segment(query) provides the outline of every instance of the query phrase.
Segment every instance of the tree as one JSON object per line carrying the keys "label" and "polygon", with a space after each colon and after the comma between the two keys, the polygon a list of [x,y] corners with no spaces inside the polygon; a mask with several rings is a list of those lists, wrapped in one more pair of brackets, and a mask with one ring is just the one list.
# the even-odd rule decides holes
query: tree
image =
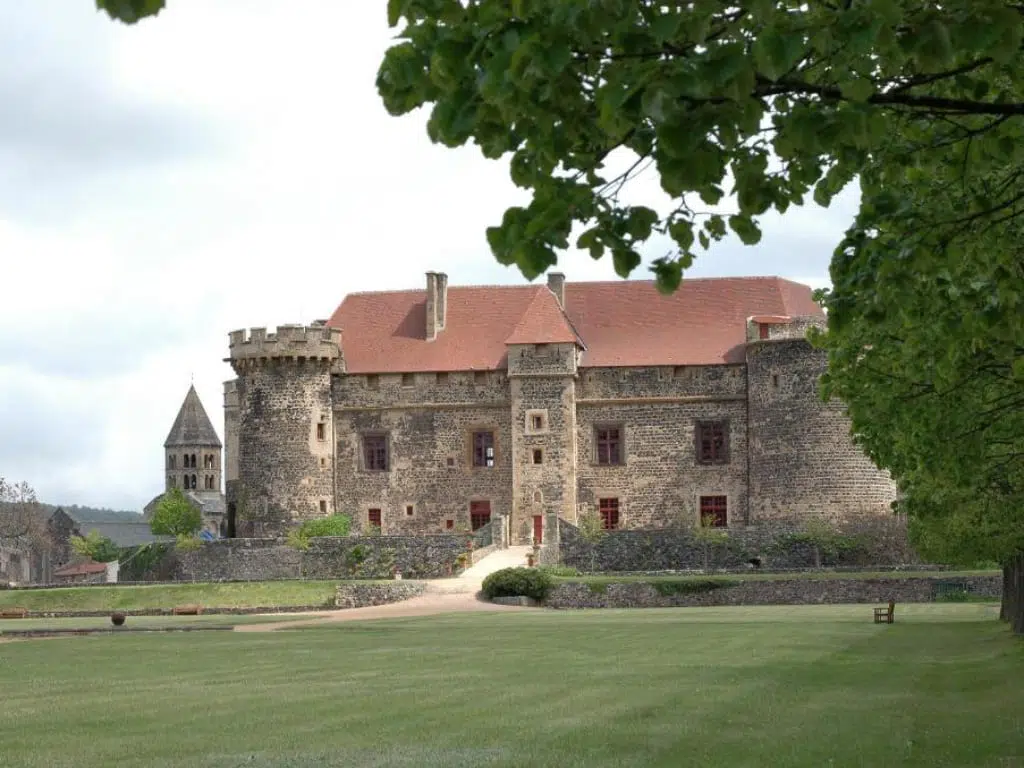
{"label": "tree", "polygon": [[709,514],[704,516],[701,521],[701,525],[695,526],[692,533],[695,540],[700,544],[702,551],[703,570],[707,571],[710,566],[710,557],[712,550],[725,545],[728,541],[728,535],[727,531],[714,526],[714,516]]}
{"label": "tree", "polygon": [[165,0],[96,0],[97,9],[104,11],[112,18],[128,24],[132,24],[144,18],[158,14],[165,6]]}
{"label": "tree", "polygon": [[[995,167],[1012,160],[1024,104],[1020,94],[1022,9],[1001,0],[952,0],[939,6],[914,0],[869,0],[846,2],[757,0],[742,5],[708,0],[673,5],[647,0],[476,0],[389,0],[389,25],[403,27],[380,67],[376,83],[387,110],[397,116],[432,104],[427,130],[431,141],[455,148],[473,139],[487,158],[509,155],[512,181],[533,193],[528,206],[510,208],[486,236],[498,262],[517,265],[529,279],[555,264],[576,223],[585,227],[575,242],[597,259],[610,251],[617,273],[626,277],[641,263],[640,246],[653,235],[668,236],[676,250],[651,264],[660,288],[671,292],[693,259],[697,242],[704,250],[731,230],[747,245],[759,241],[758,218],[771,209],[783,212],[810,196],[823,205],[889,147],[894,132],[917,132],[928,145],[973,143],[979,162]],[[673,204],[667,212],[628,203],[622,190],[632,178],[652,167]],[[629,157],[625,172],[609,178],[603,171],[614,152]],[[730,212],[698,210],[721,203],[729,181],[736,205]],[[917,164],[912,151],[897,160],[902,166]]]}
{"label": "tree", "polygon": [[[959,145],[932,146],[917,150],[924,172],[880,162],[861,175],[864,199],[860,213],[834,254],[831,270],[833,288],[822,296],[828,312],[828,331],[813,338],[829,352],[829,368],[824,380],[824,394],[841,398],[846,403],[857,442],[878,465],[889,469],[903,490],[899,507],[910,516],[912,534],[923,555],[961,563],[992,559],[1004,565],[1008,585],[1024,579],[1024,286],[1024,261],[1019,244],[1024,233],[1024,192],[1018,187],[1024,175],[1015,152],[1003,167],[992,166],[993,148],[967,141]],[[1004,614],[1018,633],[1024,633],[1024,606],[1011,589],[1004,592]],[[903,153],[920,138],[910,131],[893,135],[895,153]],[[961,121],[984,132],[992,119],[974,116]]]}
{"label": "tree", "polygon": [[180,488],[175,487],[168,491],[156,506],[150,522],[151,532],[158,535],[169,535],[177,537],[190,537],[197,533],[202,527],[202,520],[201,513],[185,496]]}
{"label": "tree", "polygon": [[38,552],[47,551],[51,546],[52,542],[47,530],[45,509],[37,500],[34,490],[26,482],[12,483],[0,476],[0,543],[12,548],[31,550]]}
{"label": "tree", "polygon": [[94,561],[104,563],[118,560],[121,551],[112,540],[107,537],[101,535],[98,531],[92,530],[85,536],[73,536],[70,543],[75,553]]}
{"label": "tree", "polygon": [[597,572],[597,549],[607,536],[609,532],[604,527],[603,520],[596,511],[591,510],[579,514],[578,520],[578,531],[581,538],[589,545],[591,565],[591,572]]}

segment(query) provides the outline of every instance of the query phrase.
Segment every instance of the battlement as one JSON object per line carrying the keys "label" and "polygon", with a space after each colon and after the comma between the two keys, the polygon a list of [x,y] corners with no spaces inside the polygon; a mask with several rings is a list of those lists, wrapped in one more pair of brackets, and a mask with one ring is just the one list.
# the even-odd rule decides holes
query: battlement
{"label": "battlement", "polygon": [[335,360],[341,356],[341,330],[316,323],[310,326],[296,325],[284,325],[276,327],[276,332],[268,333],[265,327],[237,330],[229,333],[229,356],[225,361],[285,359],[296,359]]}
{"label": "battlement", "polygon": [[765,315],[748,317],[746,325],[746,342],[806,339],[809,328],[816,327],[824,331],[827,326],[827,318],[819,316],[770,316]]}

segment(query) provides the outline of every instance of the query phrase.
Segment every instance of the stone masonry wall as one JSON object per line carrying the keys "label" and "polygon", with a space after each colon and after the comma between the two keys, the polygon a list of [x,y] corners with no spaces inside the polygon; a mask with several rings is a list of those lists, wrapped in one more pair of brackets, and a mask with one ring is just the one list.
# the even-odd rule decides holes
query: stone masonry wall
{"label": "stone masonry wall", "polygon": [[[339,511],[352,515],[356,532],[366,529],[369,508],[381,509],[384,535],[430,534],[470,529],[470,502],[489,501],[492,518],[510,512],[512,503],[512,444],[507,378],[497,372],[455,372],[443,374],[444,382],[432,373],[415,375],[409,385],[403,387],[401,375],[380,376],[372,386],[367,376],[342,376],[335,379],[333,400],[336,435],[336,489]],[[362,435],[370,433],[385,434],[388,441],[390,467],[387,472],[364,469]],[[494,433],[494,467],[473,466],[473,433],[479,430]]]}
{"label": "stone masonry wall", "polygon": [[350,583],[338,585],[336,592],[335,604],[337,608],[347,609],[381,605],[403,601],[421,595],[425,590],[426,585],[421,582],[394,581],[385,583],[354,584]]}
{"label": "stone masonry wall", "polygon": [[[513,345],[509,352],[509,375],[511,383],[511,420],[515,466],[513,507],[510,529],[512,545],[533,543],[538,519],[542,539],[550,535],[545,522],[548,513],[575,518],[577,491],[575,381],[575,346],[569,344]],[[534,423],[535,416],[542,421],[539,430]]]}
{"label": "stone masonry wall", "polygon": [[748,364],[750,451],[750,523],[782,518],[805,518],[825,516],[835,519],[888,514],[897,491],[887,472],[880,471],[852,441],[849,422],[840,401],[821,402],[818,382],[827,365],[826,353],[801,340],[752,342],[747,351]]}
{"label": "stone masonry wall", "polygon": [[[706,563],[709,569],[740,568],[748,565],[756,557],[765,570],[815,567],[815,551],[810,544],[789,538],[803,531],[801,521],[781,521],[728,530],[727,544],[705,546],[686,528],[611,531],[595,546],[583,540],[577,528],[563,520],[559,522],[561,562],[565,565],[589,572],[679,571],[704,569]],[[823,556],[822,566],[885,566],[917,564],[920,560],[908,541],[905,520],[891,516],[871,520],[861,519],[848,523],[838,530],[846,538],[853,547],[834,556]]]}
{"label": "stone masonry wall", "polygon": [[[744,580],[714,588],[696,585],[673,594],[665,594],[651,583],[629,582],[607,584],[596,590],[586,583],[562,582],[556,585],[545,601],[546,606],[552,608],[616,608],[823,604],[844,604],[873,603],[880,606],[891,600],[896,601],[895,620],[900,620],[900,604],[935,601],[939,578],[919,577],[860,579],[862,578]],[[1002,592],[1001,576],[958,577],[955,581],[966,584],[971,594],[977,597],[999,600]],[[670,592],[665,584],[663,592]]]}
{"label": "stone masonry wall", "polygon": [[[744,366],[706,366],[584,369],[578,389],[578,456],[579,506],[582,511],[597,511],[599,498],[613,497],[619,499],[620,525],[624,529],[651,528],[694,524],[698,520],[700,495],[723,495],[727,496],[729,526],[745,524],[747,501],[747,436]],[[727,420],[729,433],[729,460],[725,464],[703,465],[697,462],[695,433],[698,420]],[[598,427],[618,426],[625,441],[623,466],[598,465],[594,435]]]}
{"label": "stone masonry wall", "polygon": [[205,543],[198,550],[182,552],[172,550],[167,557],[172,566],[162,562],[153,567],[175,580],[204,581],[280,580],[287,579],[347,579],[351,578],[390,579],[396,567],[407,579],[448,577],[457,570],[456,562],[459,555],[468,551],[467,543],[472,537],[465,534],[413,537],[408,536],[330,537],[312,539],[309,550],[302,551],[289,546],[279,539],[228,539]]}
{"label": "stone masonry wall", "polygon": [[[227,485],[229,502],[236,511],[238,536],[280,534],[294,521],[321,517],[334,511],[330,389],[330,361],[267,360],[263,361],[243,361],[236,385],[239,404],[238,481]],[[319,439],[317,426],[323,422],[323,440]]]}

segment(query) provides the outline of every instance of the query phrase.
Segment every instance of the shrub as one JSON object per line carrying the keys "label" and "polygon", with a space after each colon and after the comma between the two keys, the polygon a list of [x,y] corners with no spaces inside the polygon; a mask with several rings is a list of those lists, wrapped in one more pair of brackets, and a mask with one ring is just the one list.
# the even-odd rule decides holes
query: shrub
{"label": "shrub", "polygon": [[197,534],[202,527],[202,519],[200,510],[188,499],[180,488],[174,486],[158,503],[150,521],[151,533],[158,535],[168,535],[177,537]]}
{"label": "shrub", "polygon": [[79,555],[100,563],[110,562],[119,559],[120,550],[112,540],[103,536],[97,530],[92,530],[84,537],[72,536],[70,540],[71,546],[75,553]]}
{"label": "shrub", "polygon": [[291,529],[288,533],[286,539],[287,545],[300,550],[308,550],[310,545],[310,539],[318,537],[345,537],[350,534],[351,526],[351,517],[343,514],[336,514],[327,517],[304,521],[299,527]]}
{"label": "shrub", "polygon": [[668,596],[684,594],[691,594],[712,591],[721,588],[738,585],[739,581],[734,580],[716,579],[691,580],[653,580],[648,582],[661,596]]}
{"label": "shrub", "polygon": [[496,597],[511,597],[524,596],[540,601],[544,600],[555,585],[552,576],[543,570],[535,568],[516,567],[503,569],[495,572],[486,577],[482,585],[483,594],[489,599]]}

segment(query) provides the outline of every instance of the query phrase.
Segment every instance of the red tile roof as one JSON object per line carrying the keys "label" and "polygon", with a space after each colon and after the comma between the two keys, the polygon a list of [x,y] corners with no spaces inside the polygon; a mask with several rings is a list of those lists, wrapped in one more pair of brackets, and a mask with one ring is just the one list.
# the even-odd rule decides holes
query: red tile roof
{"label": "red tile roof", "polygon": [[585,348],[581,364],[588,367],[717,364],[743,361],[747,318],[756,315],[791,316],[823,314],[807,286],[776,277],[685,279],[674,294],[662,296],[650,280],[565,283],[566,309],[563,314],[546,286],[450,286],[447,291],[446,327],[431,342],[425,339],[425,289],[348,294],[327,324],[342,329],[342,348],[349,373],[385,373],[503,369],[506,365],[506,343],[563,343],[580,339]]}
{"label": "red tile roof", "polygon": [[555,295],[545,286],[536,286],[536,293],[519,322],[505,341],[506,344],[572,343],[580,343],[579,339],[559,305]]}
{"label": "red tile roof", "polygon": [[106,572],[107,568],[107,564],[88,561],[72,565],[65,566],[53,572],[55,576],[63,576],[84,575],[102,573]]}

